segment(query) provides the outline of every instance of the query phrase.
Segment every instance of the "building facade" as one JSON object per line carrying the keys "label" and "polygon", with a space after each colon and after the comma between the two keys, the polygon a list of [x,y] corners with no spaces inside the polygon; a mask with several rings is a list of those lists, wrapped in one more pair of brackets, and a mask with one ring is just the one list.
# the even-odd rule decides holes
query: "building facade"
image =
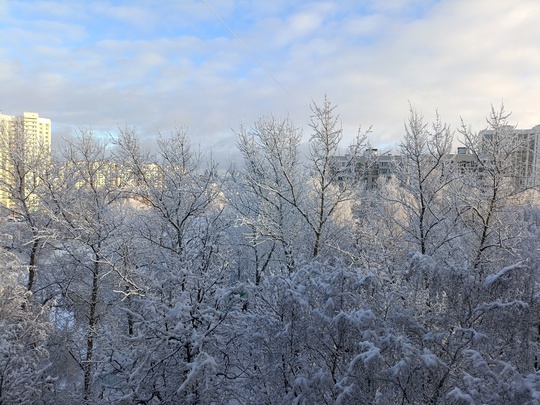
{"label": "building facade", "polygon": [[[508,177],[509,182],[521,190],[529,189],[540,185],[540,124],[528,129],[519,129],[513,126],[501,126],[500,128],[483,130],[478,133],[478,143],[474,145],[474,152],[463,146],[457,148],[457,153],[449,153],[443,157],[443,169],[453,171],[457,175],[472,175],[480,179],[484,178],[487,170],[494,170],[501,171],[500,175]],[[402,155],[394,155],[389,152],[381,153],[376,149],[366,149],[361,155],[343,155],[334,157],[333,168],[337,184],[353,183],[368,190],[376,188],[381,182],[387,181],[399,173],[404,174],[400,169],[405,162]],[[496,164],[500,166],[496,168],[492,166]]]}
{"label": "building facade", "polygon": [[353,156],[346,155],[334,157],[333,169],[336,174],[337,183],[341,185],[352,182],[368,189],[376,188],[378,183],[383,180],[388,181],[395,175],[396,166],[400,164],[401,157],[388,152],[380,154],[378,149],[369,148],[365,150],[361,155]]}
{"label": "building facade", "polygon": [[24,201],[29,205],[35,205],[37,198],[33,195],[39,176],[35,170],[39,163],[44,163],[49,160],[51,148],[51,119],[39,117],[39,113],[25,112],[20,116],[5,115],[0,112],[0,205],[9,209],[15,208],[16,200]]}
{"label": "building facade", "polygon": [[508,159],[508,163],[504,166],[508,170],[508,174],[519,187],[534,187],[538,185],[540,180],[539,172],[540,166],[539,154],[540,152],[540,124],[528,129],[519,129],[512,126],[502,126],[497,129],[487,129],[480,132],[480,158],[487,160],[494,155],[501,155]]}

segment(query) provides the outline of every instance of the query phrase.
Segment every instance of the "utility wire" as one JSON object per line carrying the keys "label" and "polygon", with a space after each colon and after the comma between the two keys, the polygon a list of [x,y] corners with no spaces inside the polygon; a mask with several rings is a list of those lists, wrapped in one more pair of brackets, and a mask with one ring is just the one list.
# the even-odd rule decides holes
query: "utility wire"
{"label": "utility wire", "polygon": [[207,7],[219,20],[226,28],[240,43],[244,48],[251,56],[264,70],[281,88],[288,96],[292,98],[291,94],[285,88],[277,79],[253,53],[246,45],[241,39],[226,23],[208,3],[204,0],[202,1]]}

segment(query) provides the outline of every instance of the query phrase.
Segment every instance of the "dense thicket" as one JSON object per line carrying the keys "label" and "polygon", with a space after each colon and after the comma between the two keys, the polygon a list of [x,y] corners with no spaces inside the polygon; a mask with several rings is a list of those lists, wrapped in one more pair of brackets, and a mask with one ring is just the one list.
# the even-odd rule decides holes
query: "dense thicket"
{"label": "dense thicket", "polygon": [[363,132],[340,159],[342,129],[335,108],[326,98],[322,105],[313,104],[307,156],[301,154],[302,131],[288,118],[262,117],[249,129],[241,127],[237,135],[241,159],[225,172],[191,144],[184,128],[158,140],[152,152],[143,147],[132,129],[122,129],[107,143],[85,128],[52,158],[24,160],[23,145],[3,144],[4,169],[17,173],[16,182],[4,181],[0,186],[13,198],[4,211],[0,274],[0,404],[435,404],[537,404],[540,400],[538,269],[539,261],[540,211],[534,187],[524,188],[515,155],[524,147],[512,135],[504,110],[491,112],[487,125],[495,132],[488,144],[464,125],[459,131],[462,141],[478,159],[474,170],[462,170],[448,155],[455,134],[438,118],[430,124],[411,106],[393,178],[367,190],[352,170],[368,144]]}

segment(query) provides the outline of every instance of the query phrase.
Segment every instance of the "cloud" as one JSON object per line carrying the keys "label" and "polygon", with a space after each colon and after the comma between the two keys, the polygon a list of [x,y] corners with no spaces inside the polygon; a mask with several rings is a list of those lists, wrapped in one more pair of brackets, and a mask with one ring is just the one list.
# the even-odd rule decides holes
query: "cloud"
{"label": "cloud", "polygon": [[134,125],[143,136],[151,136],[159,130],[167,133],[176,126],[187,125],[194,140],[228,153],[234,148],[234,130],[243,120],[248,127],[261,115],[290,116],[308,135],[309,105],[314,100],[320,102],[326,94],[338,107],[348,139],[352,138],[361,123],[364,128],[373,124],[373,145],[378,146],[400,142],[409,100],[430,118],[436,108],[444,119],[456,127],[461,117],[480,130],[491,104],[505,103],[514,113],[513,118],[525,127],[540,123],[536,100],[540,85],[539,26],[534,19],[540,12],[540,3],[532,0],[519,0],[509,3],[484,0],[396,1],[297,1],[249,2],[237,0],[207,1],[248,48],[249,53],[202,1],[183,2],[107,1],[87,3],[61,1],[0,3],[0,87],[4,96],[0,108],[10,115],[32,110],[52,119],[64,133],[67,126],[90,126],[113,131],[117,125]]}

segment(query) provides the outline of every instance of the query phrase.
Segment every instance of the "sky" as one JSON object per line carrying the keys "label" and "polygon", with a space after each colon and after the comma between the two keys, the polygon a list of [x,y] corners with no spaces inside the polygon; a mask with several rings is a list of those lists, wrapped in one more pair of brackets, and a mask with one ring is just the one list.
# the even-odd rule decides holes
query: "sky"
{"label": "sky", "polygon": [[310,104],[322,104],[325,96],[336,106],[344,129],[344,144],[350,144],[359,128],[373,127],[369,138],[373,147],[393,147],[401,141],[410,103],[430,121],[437,110],[443,120],[456,129],[462,120],[474,130],[482,130],[492,105],[498,108],[503,102],[512,123],[524,128],[540,124],[540,0],[346,0],[336,1],[160,0],[52,1],[0,0],[0,111],[14,116],[30,110],[52,120],[54,143],[84,127],[104,136],[126,126],[134,129],[141,138],[152,143],[158,132],[164,135],[185,126],[193,143],[223,159],[234,158],[236,135],[241,125],[249,128],[259,118],[271,115],[280,118],[290,117],[309,140]]}

